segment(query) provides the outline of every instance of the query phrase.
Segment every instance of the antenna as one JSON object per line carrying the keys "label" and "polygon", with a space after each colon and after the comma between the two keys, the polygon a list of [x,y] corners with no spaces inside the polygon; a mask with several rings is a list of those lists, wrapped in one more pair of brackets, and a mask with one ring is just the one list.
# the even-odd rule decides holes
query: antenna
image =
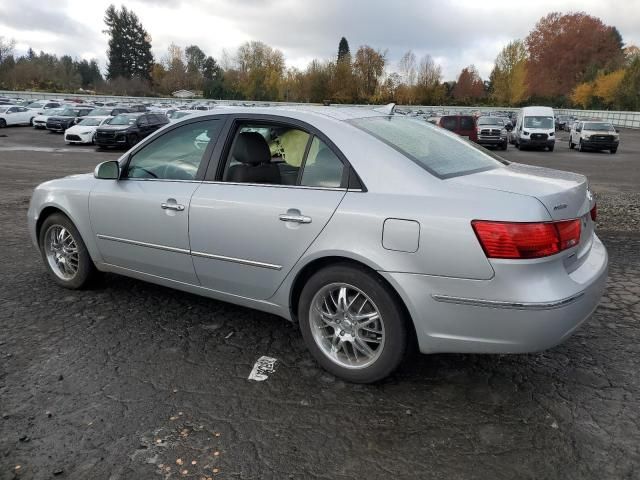
{"label": "antenna", "polygon": [[372,109],[376,112],[382,113],[388,115],[393,115],[396,105],[397,104],[392,102],[384,106]]}

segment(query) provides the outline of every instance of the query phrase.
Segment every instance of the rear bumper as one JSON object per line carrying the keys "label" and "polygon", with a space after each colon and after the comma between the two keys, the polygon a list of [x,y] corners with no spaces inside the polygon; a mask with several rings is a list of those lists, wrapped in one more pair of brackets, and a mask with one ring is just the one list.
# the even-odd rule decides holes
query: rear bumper
{"label": "rear bumper", "polygon": [[381,273],[397,290],[405,302],[413,320],[422,353],[450,352],[463,353],[524,353],[545,350],[565,341],[595,310],[605,289],[608,267],[608,256],[604,246],[595,235],[593,245],[580,267],[568,274],[562,262],[544,263],[523,263],[519,266],[495,263],[496,275],[491,280],[483,281],[458,279],[401,273]]}

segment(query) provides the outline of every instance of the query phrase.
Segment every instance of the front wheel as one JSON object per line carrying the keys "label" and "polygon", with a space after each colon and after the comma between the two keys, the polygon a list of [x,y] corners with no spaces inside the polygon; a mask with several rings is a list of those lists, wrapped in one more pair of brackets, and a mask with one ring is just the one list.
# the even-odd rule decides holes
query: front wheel
{"label": "front wheel", "polygon": [[550,146],[549,145],[548,150],[549,152],[553,152],[554,150],[554,145]]}
{"label": "front wheel", "polygon": [[6,120],[0,118],[0,128],[5,128],[7,125]]}
{"label": "front wheel", "polygon": [[138,137],[136,134],[132,134],[128,136],[127,141],[127,145],[129,148],[132,147],[138,143]]}
{"label": "front wheel", "polygon": [[407,332],[405,315],[394,294],[381,278],[362,268],[346,265],[335,265],[319,271],[310,278],[301,293],[298,312],[301,331],[307,347],[320,365],[333,374],[348,381],[359,383],[370,383],[383,379],[394,371],[403,359],[407,346]]}
{"label": "front wheel", "polygon": [[582,144],[582,139],[580,139],[578,145],[578,151],[582,152],[584,151],[583,142]]}
{"label": "front wheel", "polygon": [[58,285],[71,289],[80,289],[88,285],[96,275],[97,271],[85,245],[78,231],[69,218],[62,214],[56,212],[45,219],[40,229],[39,242],[42,257],[49,274]]}
{"label": "front wheel", "polygon": [[611,154],[615,154],[617,151],[617,147],[615,148],[611,148],[610,151]]}

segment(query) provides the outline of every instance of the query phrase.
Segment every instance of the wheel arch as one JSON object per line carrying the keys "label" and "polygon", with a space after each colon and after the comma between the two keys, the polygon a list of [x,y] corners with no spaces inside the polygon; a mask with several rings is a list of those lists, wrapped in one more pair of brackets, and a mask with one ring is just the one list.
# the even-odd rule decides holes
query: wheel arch
{"label": "wheel arch", "polygon": [[339,255],[330,255],[313,259],[298,270],[292,282],[289,292],[289,307],[291,319],[296,322],[299,320],[297,314],[300,296],[305,284],[316,272],[333,265],[347,265],[362,269],[370,273],[380,280],[388,289],[395,298],[398,304],[403,311],[405,320],[406,320],[410,339],[409,346],[409,350],[417,349],[418,341],[414,322],[409,310],[401,295],[376,269],[362,261],[350,257]]}

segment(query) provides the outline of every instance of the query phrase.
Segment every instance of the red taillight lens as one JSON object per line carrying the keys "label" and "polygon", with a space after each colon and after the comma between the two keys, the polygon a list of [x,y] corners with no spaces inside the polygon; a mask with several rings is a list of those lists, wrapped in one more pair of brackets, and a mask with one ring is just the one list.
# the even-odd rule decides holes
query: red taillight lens
{"label": "red taillight lens", "polygon": [[597,204],[594,203],[594,205],[590,211],[590,215],[593,222],[595,222],[597,218]]}
{"label": "red taillight lens", "polygon": [[579,219],[555,222],[524,223],[502,222],[476,220],[472,221],[472,226],[488,258],[518,259],[525,259],[538,258],[552,255],[578,244],[580,239],[581,223]]}

